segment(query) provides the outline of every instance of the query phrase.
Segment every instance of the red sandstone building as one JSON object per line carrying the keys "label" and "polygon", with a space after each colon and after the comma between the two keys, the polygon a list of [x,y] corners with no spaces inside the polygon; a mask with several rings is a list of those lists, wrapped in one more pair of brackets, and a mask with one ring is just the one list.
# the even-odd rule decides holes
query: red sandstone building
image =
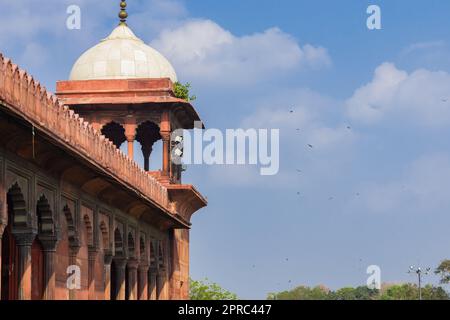
{"label": "red sandstone building", "polygon": [[[191,185],[181,184],[182,168],[170,161],[172,131],[182,128],[191,129],[200,118],[190,103],[175,97],[173,90],[176,75],[170,64],[162,55],[139,40],[126,25],[126,3],[122,1],[121,22],[110,36],[83,54],[73,67],[69,81],[58,82],[56,96],[50,94],[31,76],[0,54],[0,190],[1,300],[26,299],[128,299],[133,300],[188,299],[189,283],[189,239],[190,219],[193,213],[206,205],[206,199]],[[152,172],[149,168],[153,145],[162,139],[162,169]],[[143,169],[132,158],[141,151],[145,161]],[[71,287],[67,281],[78,275],[79,270],[79,287]],[[124,155],[117,147],[127,141],[128,154]],[[141,150],[132,150],[136,140],[141,144]]]}

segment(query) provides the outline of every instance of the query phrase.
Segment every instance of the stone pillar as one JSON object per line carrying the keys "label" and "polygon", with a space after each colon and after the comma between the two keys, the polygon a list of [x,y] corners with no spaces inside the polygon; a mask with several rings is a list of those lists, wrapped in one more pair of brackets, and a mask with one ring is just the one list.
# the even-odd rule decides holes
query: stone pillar
{"label": "stone pillar", "polygon": [[[77,256],[80,248],[79,244],[73,244],[69,246],[69,265],[77,265]],[[69,289],[69,299],[72,300],[76,300],[76,290],[78,289]]]}
{"label": "stone pillar", "polygon": [[162,152],[163,156],[163,163],[162,174],[163,176],[168,178],[170,175],[170,132],[161,132],[162,139],[163,143],[163,148]]}
{"label": "stone pillar", "polygon": [[128,296],[129,300],[136,300],[138,299],[137,288],[137,271],[138,263],[136,259],[130,259],[128,262],[128,290],[129,288]]}
{"label": "stone pillar", "polygon": [[18,259],[19,257],[18,266],[18,300],[31,300],[31,287],[32,283],[31,270],[31,249],[34,239],[36,235],[30,232],[31,233],[13,233],[16,240],[16,244],[18,248]]}
{"label": "stone pillar", "polygon": [[168,111],[166,111],[161,114],[160,132],[163,142],[163,151],[162,149],[163,157],[163,162],[162,175],[167,179],[169,179],[170,175],[170,137],[171,131],[170,116]]}
{"label": "stone pillar", "polygon": [[125,134],[127,141],[127,146],[128,156],[130,159],[134,159],[134,143],[136,136],[136,127],[137,127],[134,121],[134,118],[127,118],[125,125]]}
{"label": "stone pillar", "polygon": [[55,237],[52,239],[40,239],[43,247],[44,265],[44,291],[43,300],[55,300],[55,289],[56,285],[55,270],[54,268],[55,264],[55,258],[57,241]]}
{"label": "stone pillar", "polygon": [[155,271],[152,267],[149,272],[149,282],[148,299],[151,300],[157,300],[156,287],[157,278],[156,273],[156,269]]}
{"label": "stone pillar", "polygon": [[125,258],[113,258],[115,264],[116,270],[116,295],[115,300],[125,300],[125,270],[127,263],[127,259]]}
{"label": "stone pillar", "polygon": [[139,275],[138,296],[139,300],[148,300],[148,290],[149,292],[148,283],[148,276],[149,266],[146,264],[142,264],[139,266],[139,270],[138,277]]}
{"label": "stone pillar", "polygon": [[89,300],[95,300],[95,262],[97,257],[98,251],[96,248],[89,248],[88,253],[88,296]]}
{"label": "stone pillar", "polygon": [[109,251],[105,251],[104,258],[104,300],[111,300],[111,271],[112,255]]}

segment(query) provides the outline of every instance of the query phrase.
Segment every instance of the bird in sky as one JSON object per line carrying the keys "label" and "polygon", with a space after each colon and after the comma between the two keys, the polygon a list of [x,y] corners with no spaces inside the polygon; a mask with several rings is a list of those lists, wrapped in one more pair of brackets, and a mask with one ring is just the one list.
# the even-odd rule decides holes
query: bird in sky
{"label": "bird in sky", "polygon": [[314,146],[310,144],[308,144],[308,147],[313,148],[314,148]]}

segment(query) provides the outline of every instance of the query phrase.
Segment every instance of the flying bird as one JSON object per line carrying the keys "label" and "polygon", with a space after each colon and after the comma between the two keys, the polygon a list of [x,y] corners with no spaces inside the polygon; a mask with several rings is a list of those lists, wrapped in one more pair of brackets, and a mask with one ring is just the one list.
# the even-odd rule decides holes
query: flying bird
{"label": "flying bird", "polygon": [[314,146],[310,144],[308,144],[308,147],[313,148],[314,148]]}

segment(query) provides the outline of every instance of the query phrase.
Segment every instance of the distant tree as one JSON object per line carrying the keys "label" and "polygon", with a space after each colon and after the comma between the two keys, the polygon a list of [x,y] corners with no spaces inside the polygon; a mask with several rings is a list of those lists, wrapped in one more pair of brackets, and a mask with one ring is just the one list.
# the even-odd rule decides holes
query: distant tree
{"label": "distant tree", "polygon": [[441,279],[440,280],[441,284],[449,284],[450,282],[450,260],[445,260],[440,263],[440,265],[436,268],[435,273],[435,274],[439,275]]}
{"label": "distant tree", "polygon": [[[413,284],[401,284],[395,285],[387,286],[382,293],[381,298],[383,300],[415,300],[419,299],[419,290],[417,285]],[[422,300],[449,300],[449,295],[442,287],[438,287],[430,285],[426,285],[426,286],[422,288]]]}
{"label": "distant tree", "polygon": [[196,281],[191,279],[190,282],[190,299],[193,300],[237,300],[237,296],[234,294],[224,289],[215,283],[211,283],[208,279],[205,279],[200,281]]}
{"label": "distant tree", "polygon": [[379,290],[374,289],[370,289],[366,286],[360,286],[355,288],[349,287],[343,288],[336,291],[330,293],[330,299],[335,300],[375,300],[379,298]]}
{"label": "distant tree", "polygon": [[317,286],[313,288],[308,287],[304,286],[299,286],[289,291],[285,291],[278,293],[269,293],[267,299],[270,300],[328,300],[329,289],[322,286]]}
{"label": "distant tree", "polygon": [[[366,286],[360,286],[355,288],[351,287],[347,287],[332,291],[322,286],[312,288],[304,286],[297,287],[289,291],[285,291],[277,293],[269,293],[267,299],[270,300],[417,300],[419,296],[419,291],[417,285],[413,284],[404,284],[390,285],[384,284],[381,291],[376,289],[370,289]],[[450,299],[449,295],[443,288],[430,285],[428,285],[422,288],[422,296],[424,300],[446,300]]]}

